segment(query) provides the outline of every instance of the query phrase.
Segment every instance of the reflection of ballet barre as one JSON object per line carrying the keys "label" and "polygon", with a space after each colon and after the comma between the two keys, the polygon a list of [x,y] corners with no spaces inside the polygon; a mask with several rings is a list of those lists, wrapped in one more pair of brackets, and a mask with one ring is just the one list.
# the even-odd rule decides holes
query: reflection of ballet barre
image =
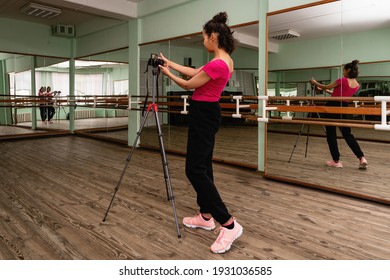
{"label": "reflection of ballet barre", "polygon": [[390,110],[387,110],[387,102],[390,102],[390,97],[388,96],[375,96],[374,99],[376,101],[381,102],[381,124],[377,124],[375,125],[375,129],[380,130],[390,130],[390,126],[387,122],[387,116],[390,115]]}
{"label": "reflection of ballet barre", "polygon": [[[363,127],[366,128],[374,128],[378,130],[390,130],[390,124],[387,123],[387,116],[390,115],[390,110],[387,110],[387,102],[390,102],[390,97],[386,96],[377,96],[373,98],[333,97],[326,98],[320,97],[272,97],[264,96],[261,99],[265,100],[262,105],[262,117],[257,118],[257,121],[262,122],[294,123],[305,124],[311,124],[335,126]],[[360,124],[348,122],[344,123],[345,122],[306,120],[292,120],[291,116],[287,119],[266,118],[268,110],[275,110],[279,112],[306,112],[338,114],[369,115],[376,115],[381,116],[381,124],[375,124],[375,125],[360,123]],[[302,106],[301,102],[299,106],[290,105],[289,100],[301,101],[304,100],[315,100],[326,101],[330,100],[349,101],[381,102],[381,107],[357,107],[355,102],[355,107],[341,107],[319,106]],[[266,101],[271,100],[275,101],[278,100],[278,101],[282,100],[286,101],[286,105],[277,105],[274,107],[267,107]]]}
{"label": "reflection of ballet barre", "polygon": [[[231,109],[235,111],[233,114],[227,111],[223,112],[224,116],[257,120],[259,122],[286,122],[303,124],[305,121],[311,124],[343,126],[352,126],[357,125],[361,127],[366,126],[372,127],[379,130],[390,130],[390,125],[387,121],[387,118],[390,114],[390,110],[388,110],[389,96],[363,97],[297,97],[271,96],[222,96],[221,100],[234,100],[234,103],[220,103],[221,109]],[[131,104],[144,104],[145,102],[138,99],[146,96],[117,95],[113,96],[83,96],[82,98],[75,96],[55,96],[53,99],[55,106],[74,106],[100,108],[112,108],[117,109],[140,110],[135,106]],[[293,119],[291,112],[302,112],[357,115],[370,115],[381,116],[381,123],[372,125],[366,123],[356,124],[332,121],[322,120],[303,120]],[[0,98],[0,107],[9,107],[28,108],[41,106],[48,101],[37,96],[8,96]],[[165,112],[187,114],[188,110],[190,96],[186,95],[182,96],[160,96],[169,101],[158,102],[159,105],[166,106],[169,110],[160,110]],[[304,103],[310,101],[330,101],[349,101],[355,104],[351,107],[335,107],[315,105],[311,102],[306,106]],[[267,117],[268,111],[286,112],[287,116],[280,119],[274,117],[270,118]],[[239,110],[244,108],[252,111],[242,114]],[[259,101],[256,103],[240,103],[248,100],[255,101]],[[180,102],[168,100],[179,98],[184,100]],[[254,116],[252,110],[258,110],[258,117]],[[183,110],[173,110],[169,108],[183,108]],[[138,98],[134,102],[132,98]],[[359,107],[358,102],[362,102]]]}

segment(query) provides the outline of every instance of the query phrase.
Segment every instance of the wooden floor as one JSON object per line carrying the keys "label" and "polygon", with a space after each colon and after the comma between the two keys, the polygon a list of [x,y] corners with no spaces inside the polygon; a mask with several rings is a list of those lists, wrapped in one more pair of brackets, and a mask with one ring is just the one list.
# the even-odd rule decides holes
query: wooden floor
{"label": "wooden floor", "polygon": [[[102,220],[129,151],[128,147],[75,136],[64,136],[53,138],[25,140],[0,143],[0,259],[208,259],[390,259],[390,207],[383,205],[264,179],[257,172],[219,164],[214,164],[215,180],[230,211],[244,227],[244,235],[234,243],[228,254],[214,255],[208,250],[216,236],[211,232],[181,227],[182,239],[177,239],[171,204],[167,200],[159,153],[140,149],[135,152],[106,222]],[[168,154],[171,179],[180,223],[183,216],[193,215],[197,209],[193,190],[183,173],[184,158]]]}

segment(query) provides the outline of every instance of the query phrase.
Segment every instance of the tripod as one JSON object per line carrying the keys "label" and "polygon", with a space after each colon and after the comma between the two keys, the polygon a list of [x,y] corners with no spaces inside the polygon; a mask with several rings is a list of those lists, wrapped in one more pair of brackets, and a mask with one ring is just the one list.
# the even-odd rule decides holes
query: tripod
{"label": "tripod", "polygon": [[153,79],[153,88],[152,103],[148,105],[146,112],[144,116],[140,127],[131,150],[127,157],[125,165],[123,170],[116,185],[115,190],[108,208],[103,219],[103,223],[105,221],[109,211],[112,206],[115,196],[118,191],[126,170],[129,164],[136,146],[138,142],[139,138],[147,120],[149,113],[152,112],[154,113],[156,124],[159,141],[162,162],[167,195],[168,200],[170,200],[172,205],[178,238],[182,238],[181,237],[176,211],[173,193],[168,166],[163,140],[163,135],[158,115],[158,106],[156,103],[157,83],[157,79],[160,72],[158,65],[153,65],[153,71],[152,69]]}
{"label": "tripod", "polygon": [[[291,154],[289,158],[288,163],[290,163],[294,153],[299,139],[304,129],[305,125],[306,124],[302,124],[297,137],[294,144]],[[305,159],[307,156],[307,154],[309,142],[310,128],[310,124],[308,124],[307,127],[306,137],[305,150]],[[310,118],[314,115],[313,114],[312,112],[307,112],[305,118]],[[315,95],[315,88],[316,87],[312,86],[312,91],[311,96],[314,97]],[[310,106],[315,106],[314,101],[313,99],[310,103]],[[321,118],[319,113],[317,112],[316,114],[317,118]],[[326,135],[326,129],[322,126],[325,133]]]}

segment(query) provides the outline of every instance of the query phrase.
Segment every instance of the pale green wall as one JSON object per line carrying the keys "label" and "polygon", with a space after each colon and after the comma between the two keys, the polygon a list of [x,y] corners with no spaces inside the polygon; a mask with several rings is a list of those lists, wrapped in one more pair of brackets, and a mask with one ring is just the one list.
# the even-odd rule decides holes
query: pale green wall
{"label": "pale green wall", "polygon": [[232,57],[234,61],[234,66],[235,68],[246,69],[258,69],[258,62],[259,54],[258,50],[249,49],[245,48],[238,48],[232,55]]}
{"label": "pale green wall", "polygon": [[269,8],[268,9],[270,12],[287,9],[293,7],[300,6],[308,4],[317,2],[321,2],[322,1],[304,0],[268,0],[268,4]]}
{"label": "pale green wall", "polygon": [[[269,70],[293,69],[332,66],[340,65],[351,61],[356,58],[361,62],[365,62],[389,60],[390,54],[389,50],[390,42],[390,29],[380,29],[378,30],[372,30],[368,32],[360,32],[331,37],[327,37],[303,41],[280,44],[278,53],[269,54]],[[371,50],[375,47],[375,51]]]}
{"label": "pale green wall", "polygon": [[390,60],[390,28],[386,29],[380,29],[363,32],[354,33],[343,35],[343,62],[348,62],[354,59],[358,59],[363,62]]}
{"label": "pale green wall", "polygon": [[68,39],[64,38],[51,36],[51,31],[50,26],[37,24],[29,22],[26,22],[3,18],[0,18],[0,39],[1,37],[0,46],[0,52],[20,53],[49,56],[65,57],[69,57],[70,44]]}
{"label": "pale green wall", "polygon": [[[82,37],[81,38],[77,38],[76,51],[75,57],[80,57],[87,56],[104,52],[121,48],[126,48],[129,44],[129,37],[128,24],[124,23],[115,27],[98,32],[93,33]],[[137,38],[131,37],[133,39]]]}
{"label": "pale green wall", "polygon": [[17,72],[16,73],[30,70],[33,66],[31,60],[31,56],[29,56],[15,55],[14,57],[6,60],[6,69],[7,73],[13,72]]}
{"label": "pale green wall", "polygon": [[137,14],[140,18],[156,13],[156,12],[168,9],[171,7],[184,4],[188,2],[195,1],[193,0],[167,0],[161,1],[149,0],[145,0],[138,3],[137,8]]}
{"label": "pale green wall", "polygon": [[258,20],[258,14],[259,0],[245,0],[245,5],[243,5],[243,1],[231,0],[198,0],[196,1],[189,1],[182,5],[147,16],[141,20],[141,43],[157,41],[158,40],[180,36],[193,33],[201,32],[203,25],[218,12],[225,11],[228,13],[230,25],[234,25]]}

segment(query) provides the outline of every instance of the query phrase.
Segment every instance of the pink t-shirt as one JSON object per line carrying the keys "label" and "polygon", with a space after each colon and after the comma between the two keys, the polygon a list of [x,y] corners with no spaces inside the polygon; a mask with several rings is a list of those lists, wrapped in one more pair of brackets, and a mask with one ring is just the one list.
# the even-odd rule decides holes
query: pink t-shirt
{"label": "pink t-shirt", "polygon": [[192,100],[200,101],[213,102],[218,102],[220,98],[222,92],[232,75],[233,74],[229,72],[229,68],[225,61],[221,59],[215,59],[204,65],[201,71],[204,71],[211,79],[206,83],[195,90],[192,97]]}
{"label": "pink t-shirt", "polygon": [[333,93],[330,95],[333,97],[350,97],[354,95],[358,90],[360,87],[361,86],[354,87],[356,88],[351,88],[348,83],[348,79],[344,77],[336,80],[336,82],[338,86],[334,88]]}

